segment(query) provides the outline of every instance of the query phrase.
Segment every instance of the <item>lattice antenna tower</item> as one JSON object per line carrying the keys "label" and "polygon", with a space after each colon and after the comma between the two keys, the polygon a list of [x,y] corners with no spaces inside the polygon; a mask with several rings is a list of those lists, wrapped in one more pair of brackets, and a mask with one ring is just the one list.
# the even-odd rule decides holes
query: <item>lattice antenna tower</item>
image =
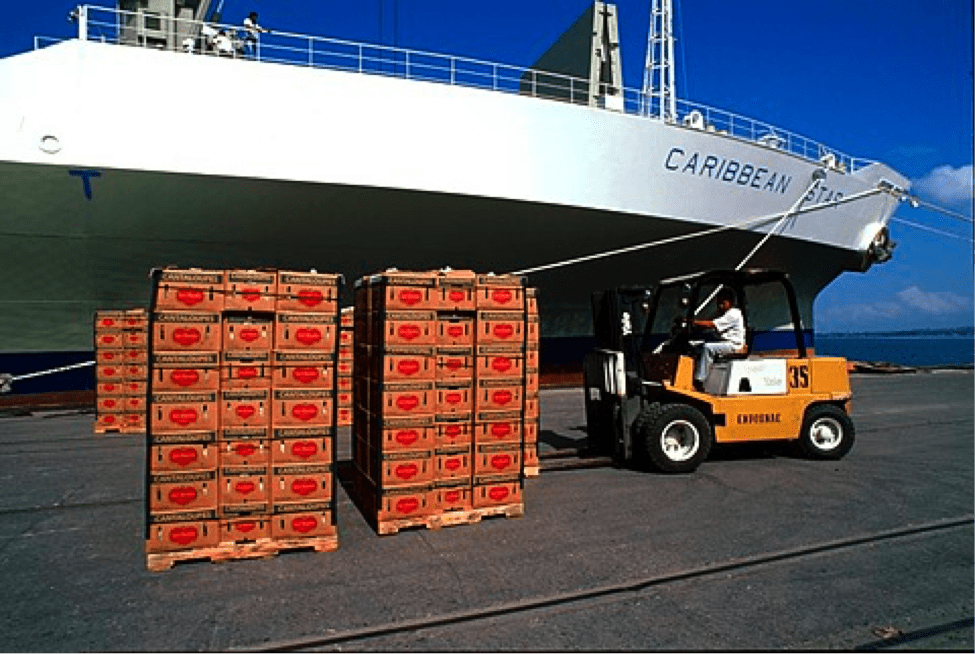
{"label": "lattice antenna tower", "polygon": [[641,99],[641,113],[647,116],[654,115],[670,123],[677,119],[673,26],[673,15],[672,0],[652,0],[643,88]]}

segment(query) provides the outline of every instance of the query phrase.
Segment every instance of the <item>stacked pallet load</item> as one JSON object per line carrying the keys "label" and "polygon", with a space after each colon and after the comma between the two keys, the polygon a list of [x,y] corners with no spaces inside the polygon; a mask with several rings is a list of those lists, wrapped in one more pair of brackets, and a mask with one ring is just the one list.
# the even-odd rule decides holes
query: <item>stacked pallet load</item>
{"label": "stacked pallet load", "polygon": [[522,464],[525,385],[525,309],[523,281],[521,277],[478,275],[470,271],[446,271],[416,273],[389,271],[356,281],[353,449],[353,498],[380,535],[413,526],[437,527],[475,522],[488,515],[520,516],[524,513]]}
{"label": "stacked pallet load", "polygon": [[94,332],[96,365],[96,417],[93,430],[97,435],[112,432],[124,434],[140,434],[146,432],[147,345],[148,317],[145,309],[134,309],[125,311],[96,311],[95,316]]}
{"label": "stacked pallet load", "polygon": [[337,373],[337,403],[338,407],[337,422],[337,427],[350,427],[352,423],[353,401],[353,385],[352,381],[354,361],[354,307],[349,306],[340,310],[339,341],[339,355]]}
{"label": "stacked pallet load", "polygon": [[150,317],[148,460],[147,471],[147,566],[152,570],[168,569],[176,562],[196,559],[223,560],[272,556],[282,550],[312,548],[318,551],[336,550],[334,456],[334,404],[338,276],[266,270],[167,269],[154,271],[153,304]]}
{"label": "stacked pallet load", "polygon": [[538,311],[537,296],[538,288],[528,287],[525,290],[526,317],[525,370],[525,395],[523,453],[524,473],[526,477],[537,477],[540,473],[540,462],[538,458],[538,437],[540,425],[540,412],[539,408],[540,390],[539,361],[540,337],[540,316]]}

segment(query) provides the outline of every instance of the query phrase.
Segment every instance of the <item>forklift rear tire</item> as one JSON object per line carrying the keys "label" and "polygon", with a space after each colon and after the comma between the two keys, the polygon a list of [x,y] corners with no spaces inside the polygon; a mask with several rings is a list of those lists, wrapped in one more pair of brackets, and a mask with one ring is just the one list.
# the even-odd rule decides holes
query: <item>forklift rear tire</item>
{"label": "forklift rear tire", "polygon": [[713,438],[711,427],[707,419],[698,409],[686,404],[668,404],[657,407],[641,424],[642,447],[646,456],[659,470],[669,473],[688,473],[694,471],[707,457],[711,449]]}
{"label": "forklift rear tire", "polygon": [[799,439],[799,448],[808,458],[827,460],[838,460],[847,454],[853,446],[855,438],[855,429],[852,421],[844,410],[834,405],[822,404],[810,407],[806,414]]}

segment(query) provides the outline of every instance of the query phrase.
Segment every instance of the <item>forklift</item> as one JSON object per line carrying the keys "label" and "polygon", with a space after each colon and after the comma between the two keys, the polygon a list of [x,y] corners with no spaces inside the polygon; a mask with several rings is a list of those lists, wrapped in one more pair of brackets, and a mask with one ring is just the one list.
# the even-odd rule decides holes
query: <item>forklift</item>
{"label": "forklift", "polygon": [[[616,464],[649,467],[668,473],[692,473],[708,456],[713,444],[792,440],[802,454],[813,459],[837,460],[848,454],[854,443],[854,426],[849,416],[852,395],[845,358],[808,356],[794,288],[786,273],[770,270],[708,271],[661,281],[654,287],[622,287],[592,294],[593,316],[597,347],[584,358],[585,409],[590,453],[612,456]],[[695,354],[703,336],[692,327],[695,318],[723,287],[733,289],[746,324],[746,342],[742,351],[717,356],[700,391],[694,384]],[[779,352],[753,353],[748,310],[749,300],[761,300],[763,322],[782,320],[775,336],[795,335],[795,348],[783,347]],[[783,330],[791,319],[791,330]]]}

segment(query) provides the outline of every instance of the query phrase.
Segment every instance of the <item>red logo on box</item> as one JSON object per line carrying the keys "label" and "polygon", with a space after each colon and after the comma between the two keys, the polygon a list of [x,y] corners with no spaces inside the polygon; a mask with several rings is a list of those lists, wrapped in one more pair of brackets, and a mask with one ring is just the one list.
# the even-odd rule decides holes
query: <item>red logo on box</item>
{"label": "red logo on box", "polygon": [[507,290],[500,289],[493,291],[492,295],[492,299],[496,302],[500,304],[504,304],[512,300],[512,293]]}
{"label": "red logo on box", "polygon": [[418,473],[418,468],[416,464],[409,463],[411,464],[402,464],[396,467],[395,472],[396,476],[402,479],[410,479]]}
{"label": "red logo on box", "polygon": [[396,401],[396,405],[402,410],[407,411],[414,409],[419,405],[420,401],[416,395],[399,396]]}
{"label": "red logo on box", "polygon": [[196,328],[177,328],[173,333],[173,340],[180,345],[185,346],[193,345],[201,340],[201,336],[200,331]]}
{"label": "red logo on box", "polygon": [[397,365],[397,369],[400,373],[408,376],[414,374],[420,370],[420,362],[416,360],[400,360]]}
{"label": "red logo on box", "polygon": [[204,300],[204,295],[203,291],[196,289],[179,289],[176,294],[177,301],[186,305],[191,306],[199,303]]}
{"label": "red logo on box", "polygon": [[170,379],[176,384],[180,386],[186,387],[198,382],[200,377],[198,372],[196,370],[188,369],[175,369],[170,374]]}
{"label": "red logo on box", "polygon": [[422,299],[422,293],[417,290],[407,289],[401,291],[399,297],[404,304],[411,305],[418,304]]}
{"label": "red logo on box", "polygon": [[462,394],[458,392],[452,392],[445,395],[445,401],[450,404],[456,404],[462,402]]}
{"label": "red logo on box", "polygon": [[454,290],[449,292],[448,296],[451,301],[455,302],[459,302],[465,300],[465,295],[462,291]]}
{"label": "red logo on box", "polygon": [[447,328],[447,334],[452,337],[459,337],[463,335],[464,331],[463,327],[458,325],[452,325]]}
{"label": "red logo on box", "polygon": [[406,325],[402,325],[398,328],[397,332],[400,337],[407,340],[411,340],[420,336],[421,332],[420,328],[416,325],[408,324]]}
{"label": "red logo on box", "polygon": [[460,459],[454,458],[445,461],[444,466],[449,470],[457,470],[461,465]]}
{"label": "red logo on box", "polygon": [[511,359],[504,357],[495,357],[492,362],[492,368],[499,372],[504,372],[510,369],[513,365]]}
{"label": "red logo on box", "polygon": [[494,326],[493,332],[496,337],[501,338],[507,338],[513,335],[514,331],[514,327],[509,324],[500,324]]}
{"label": "red logo on box", "polygon": [[444,494],[444,499],[449,502],[457,502],[460,498],[460,491],[449,491]]}
{"label": "red logo on box", "polygon": [[245,420],[252,416],[256,413],[256,408],[251,405],[238,405],[235,409],[235,414],[240,418]]}
{"label": "red logo on box", "polygon": [[511,392],[507,390],[501,390],[495,391],[492,395],[492,399],[493,403],[500,405],[506,404],[512,400],[513,396]]}
{"label": "red logo on box", "polygon": [[407,514],[416,510],[419,506],[419,501],[413,497],[400,499],[396,504],[396,510],[401,513]]}
{"label": "red logo on box", "polygon": [[496,437],[502,437],[507,435],[512,432],[511,426],[506,423],[494,423],[491,427],[491,434]]}
{"label": "red logo on box", "polygon": [[253,482],[249,481],[244,482],[240,482],[236,483],[234,487],[237,492],[245,495],[255,490],[256,486]]}
{"label": "red logo on box", "polygon": [[257,368],[250,366],[238,368],[237,374],[239,379],[252,379],[256,377],[258,373]]}
{"label": "red logo on box", "polygon": [[318,342],[322,340],[322,336],[321,331],[317,328],[300,328],[295,333],[296,340],[306,345],[310,345]]}
{"label": "red logo on box", "polygon": [[168,495],[169,500],[174,503],[182,505],[188,504],[197,498],[197,491],[192,487],[179,487],[171,490]]}
{"label": "red logo on box", "polygon": [[452,438],[457,436],[461,434],[462,428],[458,425],[450,425],[444,428],[444,434]]}
{"label": "red logo on box", "polygon": [[417,441],[419,437],[418,433],[414,430],[403,430],[396,433],[395,440],[401,444],[407,446]]}
{"label": "red logo on box", "polygon": [[509,495],[509,491],[507,487],[500,486],[502,487],[494,487],[489,490],[488,494],[491,499],[497,501],[503,500]]}
{"label": "red logo on box", "polygon": [[181,426],[185,426],[197,421],[198,417],[198,413],[195,409],[189,408],[191,409],[175,409],[171,410],[169,416],[171,421]]}
{"label": "red logo on box", "polygon": [[250,302],[254,302],[261,298],[261,293],[260,289],[256,288],[245,288],[247,289],[242,289],[241,294],[244,300]]}
{"label": "red logo on box", "polygon": [[313,479],[298,479],[293,481],[291,487],[293,492],[299,495],[305,496],[315,491],[318,487],[317,481]]}
{"label": "red logo on box", "polygon": [[317,369],[313,367],[297,367],[292,372],[292,377],[297,381],[305,384],[310,383],[318,379],[319,373]]}
{"label": "red logo on box", "polygon": [[180,466],[186,466],[196,461],[198,457],[196,450],[189,448],[176,448],[169,453],[169,460]]}
{"label": "red logo on box", "polygon": [[292,409],[292,415],[299,420],[306,421],[310,420],[317,416],[318,412],[318,408],[312,404],[297,404]]}
{"label": "red logo on box", "polygon": [[234,449],[237,454],[244,457],[254,454],[257,449],[255,445],[248,443],[240,443],[235,446]]}
{"label": "red logo on box", "polygon": [[311,516],[301,516],[293,519],[291,524],[293,529],[301,533],[306,533],[314,529],[317,525],[317,519]]}
{"label": "red logo on box", "polygon": [[248,342],[252,342],[256,340],[260,337],[260,333],[258,329],[254,328],[245,328],[239,331],[239,337],[244,341]]}
{"label": "red logo on box", "polygon": [[448,369],[453,370],[457,370],[463,366],[463,361],[460,359],[448,359],[445,364]]}
{"label": "red logo on box", "polygon": [[188,526],[182,526],[172,529],[169,534],[169,537],[172,542],[182,545],[186,545],[197,539],[198,535],[198,531],[196,527]]}
{"label": "red logo on box", "polygon": [[303,458],[307,458],[312,456],[317,453],[318,449],[317,444],[313,441],[300,441],[293,444],[291,450],[293,455]]}
{"label": "red logo on box", "polygon": [[251,531],[256,528],[256,522],[249,521],[247,522],[236,523],[234,526],[235,529],[241,532],[246,533]]}
{"label": "red logo on box", "polygon": [[499,470],[502,470],[507,467],[511,464],[512,460],[510,455],[505,454],[503,455],[496,455],[491,458],[491,466]]}
{"label": "red logo on box", "polygon": [[302,290],[298,292],[297,297],[298,301],[306,306],[311,307],[315,306],[321,303],[324,300],[322,292],[315,290]]}
{"label": "red logo on box", "polygon": [[107,423],[108,424],[113,424],[116,420],[115,416],[111,415],[107,415],[102,418],[103,422]]}
{"label": "red logo on box", "polygon": [[110,318],[106,318],[101,321],[102,326],[109,327],[115,324],[115,320]]}
{"label": "red logo on box", "polygon": [[106,408],[113,408],[118,403],[113,399],[107,399],[103,401]]}

